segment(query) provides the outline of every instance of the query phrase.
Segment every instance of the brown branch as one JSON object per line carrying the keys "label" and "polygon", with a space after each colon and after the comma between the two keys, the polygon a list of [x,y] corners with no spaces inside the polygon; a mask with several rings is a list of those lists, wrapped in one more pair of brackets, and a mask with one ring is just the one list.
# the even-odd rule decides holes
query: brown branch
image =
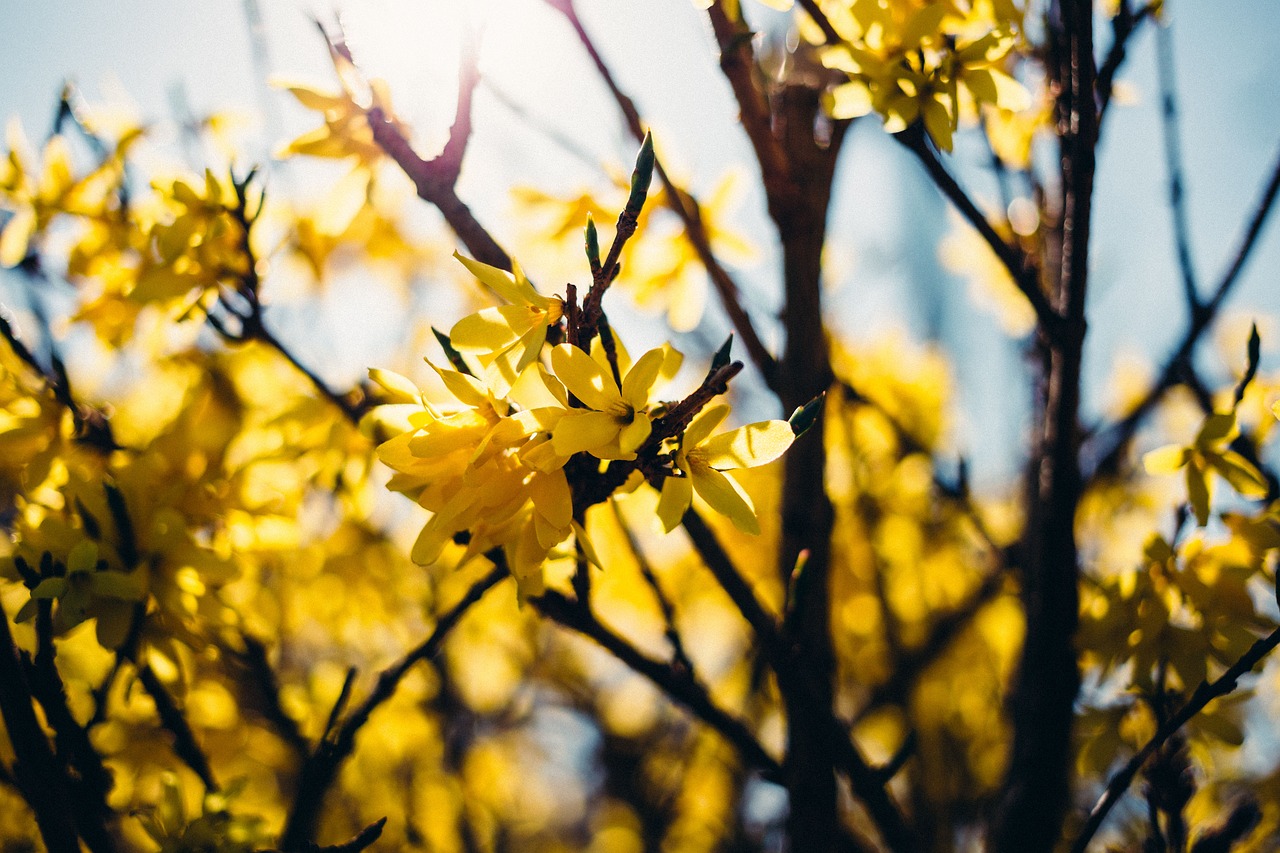
{"label": "brown branch", "polygon": [[[497,562],[491,571],[470,587],[461,600],[439,616],[432,634],[393,665],[380,673],[372,691],[327,737],[321,740],[306,761],[300,773],[297,793],[282,835],[281,849],[289,851],[302,848],[311,841],[328,792],[342,764],[354,749],[356,736],[375,710],[392,697],[403,677],[418,663],[436,656],[448,635],[470,608],[480,600],[486,592],[507,576],[505,562]],[[502,558],[500,552],[491,556]]]}
{"label": "brown branch", "polygon": [[916,155],[938,188],[952,203],[970,225],[975,228],[1003,265],[1018,288],[1029,301],[1043,330],[1052,337],[1060,336],[1063,319],[1045,295],[1040,282],[1040,272],[1032,257],[1000,236],[985,216],[938,158],[931,148],[921,125],[915,124],[894,137]]}
{"label": "brown branch", "polygon": [[1114,83],[1116,75],[1126,59],[1128,43],[1137,29],[1144,21],[1154,18],[1155,3],[1148,3],[1135,13],[1132,9],[1132,0],[1121,0],[1117,13],[1111,20],[1113,39],[1107,54],[1098,69],[1095,86],[1098,100],[1098,120],[1100,126],[1107,115],[1114,91]]}
{"label": "brown branch", "polygon": [[786,153],[773,132],[773,114],[768,100],[756,77],[757,67],[751,42],[752,34],[741,19],[731,19],[722,0],[715,0],[707,11],[720,52],[720,66],[732,89],[740,111],[740,120],[756,155],[767,196],[771,198],[791,197],[795,191],[792,181],[792,169]]}
{"label": "brown branch", "polygon": [[799,0],[799,5],[822,31],[826,44],[831,45],[839,44],[843,40],[815,0]]}
{"label": "brown branch", "polygon": [[671,699],[682,705],[696,717],[721,735],[735,747],[745,762],[775,780],[781,777],[782,767],[760,744],[744,723],[716,705],[703,685],[686,669],[649,658],[620,636],[602,624],[586,606],[554,590],[529,600],[543,615],[560,625],[583,635],[594,641],[631,669],[650,680]]}
{"label": "brown branch", "polygon": [[1071,735],[1080,677],[1074,643],[1078,617],[1078,555],[1073,526],[1081,491],[1079,412],[1092,203],[1097,135],[1092,0],[1059,0],[1047,24],[1050,46],[1049,71],[1059,92],[1057,112],[1063,197],[1061,228],[1062,247],[1056,278],[1056,313],[1063,320],[1059,335],[1044,335],[1044,410],[1028,475],[1029,517],[1023,541],[1022,601],[1027,627],[1019,667],[1009,704],[1013,733],[1010,756],[989,838],[991,853],[1048,853],[1055,848],[1069,804],[1072,760]]}
{"label": "brown branch", "polygon": [[636,536],[624,519],[616,501],[609,501],[615,520],[623,534],[645,582],[652,592],[663,618],[666,636],[672,648],[672,664],[691,672],[695,672],[694,665],[686,650],[683,639],[676,624],[676,616],[674,606],[662,587],[652,565],[644,553]]}
{"label": "brown branch", "polygon": [[173,736],[173,748],[175,755],[185,763],[201,780],[208,791],[213,792],[220,790],[207,759],[182,711],[148,663],[135,661],[134,666],[141,683],[154,702],[161,725]]}
{"label": "brown branch", "polygon": [[682,525],[702,560],[743,617],[752,628],[765,656],[775,670],[785,667],[785,649],[777,620],[760,602],[751,586],[741,574],[706,523],[695,509],[691,509],[682,517]]}
{"label": "brown branch", "polygon": [[108,828],[116,819],[107,802],[113,784],[111,776],[103,765],[101,757],[90,741],[88,728],[79,724],[70,711],[63,682],[56,666],[56,649],[53,641],[52,602],[46,600],[39,603],[36,620],[37,650],[34,659],[29,662],[24,652],[21,656],[25,664],[32,693],[43,709],[47,722],[54,732],[56,756],[65,769],[71,786],[78,833],[92,853],[112,853],[117,848],[112,833]]}
{"label": "brown branch", "polygon": [[1185,382],[1192,365],[1192,357],[1203,334],[1211,328],[1223,304],[1238,282],[1240,275],[1251,256],[1280,192],[1280,156],[1271,168],[1270,176],[1254,207],[1239,244],[1212,295],[1191,317],[1188,329],[1178,347],[1166,362],[1153,386],[1125,417],[1104,431],[1095,431],[1085,443],[1081,456],[1092,465],[1086,469],[1088,477],[1113,473],[1118,469],[1121,455],[1141,424],[1170,389]]}
{"label": "brown branch", "polygon": [[918,680],[947,650],[976,617],[1004,588],[1005,576],[1002,570],[989,574],[967,600],[952,610],[934,620],[923,643],[917,647],[904,649],[889,679],[874,688],[854,718],[856,723],[888,704],[902,704],[906,702]]}
{"label": "brown branch", "polygon": [[1188,722],[1215,699],[1228,695],[1237,688],[1239,679],[1253,670],[1263,658],[1280,644],[1280,627],[1266,637],[1258,639],[1239,659],[1213,682],[1201,682],[1187,702],[1163,724],[1151,738],[1109,781],[1106,788],[1093,807],[1072,846],[1073,853],[1083,853],[1110,811],[1126,791],[1136,775],[1150,757]]}
{"label": "brown branch", "polygon": [[[739,286],[716,256],[707,234],[700,205],[695,197],[674,183],[659,159],[655,159],[655,170],[666,190],[665,203],[681,220],[686,238],[702,263],[726,313],[749,355],[769,387],[776,390],[776,361],[756,331],[753,321],[741,302]],[[629,131],[637,141],[643,141],[645,134],[644,124],[633,100],[622,91],[578,15],[573,0],[543,0],[565,16],[622,113]]]}
{"label": "brown branch", "polygon": [[1190,312],[1193,316],[1200,309],[1200,300],[1190,241],[1190,234],[1185,202],[1184,171],[1179,132],[1175,72],[1173,56],[1172,32],[1167,25],[1156,28],[1159,85],[1160,89],[1161,114],[1168,183],[1170,211],[1172,215],[1176,253],[1186,301]]}
{"label": "brown branch", "polygon": [[231,670],[244,689],[252,690],[259,700],[254,707],[296,756],[304,757],[309,753],[310,747],[297,722],[284,708],[281,702],[278,678],[267,656],[267,648],[261,640],[246,633],[240,633],[240,639],[243,649],[237,649],[227,645],[222,645],[223,652],[232,664]]}
{"label": "brown branch", "polygon": [[54,756],[32,705],[32,694],[19,651],[13,640],[6,615],[0,610],[0,710],[15,757],[13,776],[25,800],[32,809],[42,838],[50,853],[79,853],[70,783]]}

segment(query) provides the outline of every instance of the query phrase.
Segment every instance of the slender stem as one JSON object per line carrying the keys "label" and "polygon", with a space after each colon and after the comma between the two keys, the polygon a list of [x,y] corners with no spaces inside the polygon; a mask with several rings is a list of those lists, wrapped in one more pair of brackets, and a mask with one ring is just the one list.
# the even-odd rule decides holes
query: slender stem
{"label": "slender stem", "polygon": [[530,601],[546,617],[593,640],[634,671],[650,680],[669,697],[682,705],[696,717],[726,738],[738,751],[745,762],[774,779],[780,778],[782,767],[761,745],[743,722],[717,706],[704,686],[687,670],[649,658],[620,636],[602,624],[586,606],[552,589]]}
{"label": "slender stem", "polygon": [[1187,330],[1181,342],[1165,363],[1155,383],[1126,416],[1106,430],[1093,433],[1083,449],[1082,457],[1093,464],[1087,471],[1089,477],[1113,472],[1118,468],[1121,455],[1140,425],[1170,389],[1186,381],[1192,366],[1192,357],[1201,338],[1212,326],[1223,304],[1239,281],[1240,275],[1249,260],[1280,193],[1280,156],[1278,156],[1246,226],[1240,242],[1212,295],[1192,316]]}
{"label": "slender stem", "polygon": [[1012,277],[1015,284],[1032,305],[1040,325],[1046,334],[1054,338],[1060,335],[1063,319],[1045,295],[1040,283],[1040,271],[1036,266],[1033,258],[1000,236],[988,220],[931,149],[922,128],[917,124],[894,136],[916,155],[938,188],[953,204],[969,224],[976,229]]}
{"label": "slender stem", "polygon": [[1072,846],[1072,853],[1083,853],[1111,810],[1127,790],[1135,777],[1149,758],[1188,722],[1213,700],[1229,694],[1237,688],[1239,679],[1253,670],[1263,658],[1280,644],[1280,627],[1269,635],[1256,641],[1249,650],[1220,676],[1212,682],[1201,682],[1187,702],[1163,724],[1151,738],[1109,781],[1104,791],[1091,810]]}
{"label": "slender stem", "polygon": [[161,724],[174,738],[173,751],[201,780],[209,792],[220,790],[207,759],[182,711],[148,663],[135,661],[134,663],[139,680],[154,702]]}
{"label": "slender stem", "polygon": [[1184,170],[1179,131],[1172,30],[1169,25],[1157,26],[1157,46],[1158,72],[1161,100],[1161,113],[1168,182],[1170,210],[1172,215],[1176,251],[1185,297],[1190,312],[1193,316],[1200,309],[1200,300],[1190,242],[1190,233],[1185,202]]}
{"label": "slender stem", "polygon": [[375,710],[392,697],[400,683],[413,666],[436,655],[450,632],[470,609],[490,589],[507,576],[505,562],[498,562],[492,570],[473,585],[460,601],[440,616],[431,635],[392,666],[381,672],[370,695],[352,710],[330,736],[322,740],[304,763],[298,783],[298,790],[281,839],[281,847],[285,850],[301,849],[311,841],[324,804],[325,797],[344,761],[354,749],[356,736]]}
{"label": "slender stem", "polygon": [[1097,127],[1092,0],[1061,0],[1053,5],[1048,23],[1052,75],[1060,94],[1057,103],[1062,188],[1061,255],[1056,274],[1056,311],[1062,318],[1061,334],[1041,336],[1045,367],[1044,411],[1028,476],[1029,518],[1023,541],[1022,600],[1027,626],[1018,673],[1009,703],[1013,735],[1010,760],[989,838],[992,853],[1047,853],[1054,849],[1069,805],[1074,707],[1080,679],[1074,641],[1077,624],[1079,570],[1074,521],[1081,492],[1078,423],[1083,352],[1086,330],[1085,311]]}
{"label": "slender stem", "polygon": [[[683,233],[703,265],[726,313],[749,355],[770,388],[776,389],[776,363],[757,331],[739,296],[740,288],[715,254],[706,229],[700,205],[695,197],[675,184],[659,157],[655,162],[655,170],[666,190],[664,197],[668,207],[679,217],[684,227]],[[576,11],[573,0],[543,0],[548,4],[564,14],[622,113],[629,131],[638,142],[645,137],[645,126],[633,100],[622,91]]]}

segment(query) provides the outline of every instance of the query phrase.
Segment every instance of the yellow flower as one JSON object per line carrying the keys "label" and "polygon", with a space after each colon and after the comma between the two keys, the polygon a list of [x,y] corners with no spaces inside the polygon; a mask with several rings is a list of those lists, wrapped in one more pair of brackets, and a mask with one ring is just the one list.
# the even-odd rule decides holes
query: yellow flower
{"label": "yellow flower", "polygon": [[1153,474],[1173,473],[1180,469],[1185,470],[1188,498],[1200,526],[1208,522],[1211,491],[1210,471],[1215,471],[1230,483],[1237,492],[1246,498],[1261,499],[1267,495],[1267,483],[1255,466],[1238,453],[1229,449],[1228,445],[1238,433],[1235,412],[1211,414],[1207,417],[1191,446],[1168,445],[1149,452],[1142,458],[1147,471]]}
{"label": "yellow flower", "polygon": [[749,497],[732,477],[722,472],[727,470],[764,465],[780,457],[794,441],[794,432],[788,422],[780,420],[758,422],[710,437],[711,432],[729,415],[730,406],[722,404],[707,408],[693,420],[681,439],[673,461],[678,473],[667,477],[663,483],[657,513],[666,531],[670,531],[678,525],[691,503],[694,490],[714,509],[731,520],[740,530],[754,535],[760,532],[759,523]]}
{"label": "yellow flower", "polygon": [[669,347],[659,347],[646,352],[625,375],[620,388],[608,371],[583,350],[573,345],[564,344],[553,348],[551,358],[554,373],[564,386],[585,408],[570,408],[561,416],[552,433],[552,443],[557,454],[567,456],[586,451],[602,459],[634,459],[636,451],[650,435],[652,420],[648,410],[649,396],[660,375],[674,372],[669,369],[671,360],[680,358],[680,354]]}
{"label": "yellow flower", "polygon": [[387,371],[370,371],[375,381],[387,391],[393,411],[385,422],[401,422],[408,428],[378,447],[378,457],[396,472],[387,487],[408,495],[432,514],[412,547],[411,558],[420,565],[429,565],[438,561],[446,545],[465,532],[466,549],[461,563],[501,546],[523,597],[542,592],[542,565],[550,552],[573,533],[572,494],[565,474],[553,458],[540,458],[538,466],[531,463],[532,449],[549,444],[547,436],[565,410],[555,406],[521,409],[475,377],[433,366],[461,408],[440,414],[429,406],[410,380]]}
{"label": "yellow flower", "polygon": [[[540,295],[523,273],[518,264],[513,262],[514,274],[462,256],[455,252],[455,257],[475,276],[508,304],[503,306],[484,309],[461,320],[452,328],[449,335],[452,345],[461,352],[479,353],[479,360],[486,367],[501,360],[504,367],[503,374],[512,377],[517,375],[536,359],[545,340],[548,327],[558,322],[564,314],[564,302],[558,297]],[[513,359],[503,359],[509,352]]]}

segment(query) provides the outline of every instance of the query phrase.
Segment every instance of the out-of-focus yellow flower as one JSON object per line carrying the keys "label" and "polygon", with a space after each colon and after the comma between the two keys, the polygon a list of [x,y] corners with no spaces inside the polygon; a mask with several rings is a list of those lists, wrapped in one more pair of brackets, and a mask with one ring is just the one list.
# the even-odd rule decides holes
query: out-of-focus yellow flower
{"label": "out-of-focus yellow flower", "polygon": [[707,408],[694,419],[680,440],[673,459],[677,472],[663,481],[657,512],[665,530],[669,532],[677,526],[690,505],[695,491],[715,510],[728,518],[742,531],[752,534],[761,532],[751,499],[732,477],[722,472],[734,469],[756,467],[777,460],[790,446],[796,437],[789,423],[782,420],[771,420],[751,424],[712,437],[711,432],[723,422],[731,409],[723,404]]}
{"label": "out-of-focus yellow flower", "polygon": [[1168,474],[1184,469],[1189,500],[1200,526],[1206,525],[1209,517],[1211,493],[1211,472],[1216,471],[1242,496],[1253,499],[1261,499],[1267,495],[1267,483],[1254,465],[1228,446],[1238,433],[1235,412],[1211,414],[1207,417],[1190,446],[1169,445],[1148,452],[1143,459],[1147,472],[1154,474]]}

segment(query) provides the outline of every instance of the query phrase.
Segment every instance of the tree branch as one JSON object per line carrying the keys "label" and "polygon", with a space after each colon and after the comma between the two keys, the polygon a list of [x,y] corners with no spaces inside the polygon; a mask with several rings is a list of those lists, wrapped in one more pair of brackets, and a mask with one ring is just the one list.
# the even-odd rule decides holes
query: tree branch
{"label": "tree branch", "polygon": [[1153,386],[1125,417],[1104,431],[1096,431],[1088,437],[1081,455],[1090,467],[1086,468],[1088,479],[1118,470],[1121,455],[1141,424],[1169,390],[1185,381],[1196,348],[1203,334],[1212,326],[1223,304],[1237,283],[1246,263],[1250,258],[1280,192],[1280,156],[1272,167],[1270,176],[1255,205],[1238,247],[1210,298],[1191,316],[1188,329],[1178,347],[1166,362]]}
{"label": "tree branch", "polygon": [[1280,644],[1280,627],[1270,634],[1254,642],[1250,649],[1220,676],[1212,682],[1201,682],[1189,700],[1161,726],[1151,738],[1109,781],[1106,788],[1093,807],[1072,846],[1073,853],[1083,853],[1110,811],[1123,795],[1148,758],[1213,700],[1228,695],[1237,688],[1239,679],[1253,670],[1263,658]]}
{"label": "tree branch", "polygon": [[324,799],[342,764],[354,749],[356,736],[375,710],[391,697],[404,677],[417,663],[435,656],[450,632],[472,606],[478,602],[486,592],[507,576],[505,561],[496,562],[495,567],[473,585],[459,601],[439,617],[431,635],[392,666],[380,673],[373,689],[366,699],[352,710],[336,729],[318,743],[314,751],[305,761],[299,777],[298,790],[281,838],[281,848],[287,851],[302,848],[311,841],[324,803]]}
{"label": "tree branch", "polygon": [[975,228],[1000,261],[1033,308],[1040,326],[1053,339],[1062,333],[1063,318],[1051,304],[1042,289],[1039,270],[1030,256],[1001,237],[976,205],[941,162],[931,148],[921,125],[916,124],[893,136],[918,158],[938,188],[952,203],[970,225]]}
{"label": "tree branch", "polygon": [[[696,198],[673,182],[659,158],[655,158],[655,170],[666,190],[665,199],[667,205],[682,222],[684,235],[702,263],[726,313],[753,362],[770,388],[776,390],[777,375],[775,359],[764,344],[739,297],[740,289],[716,256],[707,234],[700,206]],[[622,91],[578,15],[573,0],[543,0],[565,16],[622,113],[629,131],[639,143],[645,136],[645,127],[634,101]]]}
{"label": "tree branch", "polygon": [[15,757],[13,776],[25,800],[32,809],[43,840],[50,853],[79,853],[75,818],[71,811],[74,800],[71,794],[69,781],[56,760],[32,705],[32,695],[18,649],[13,640],[7,617],[0,610],[0,710]]}
{"label": "tree branch", "polygon": [[631,669],[650,680],[671,699],[681,704],[697,718],[719,733],[735,747],[745,762],[776,781],[781,776],[782,766],[760,744],[744,723],[715,705],[705,687],[687,670],[649,658],[624,639],[602,624],[586,606],[553,589],[529,601],[547,618],[594,641]]}

